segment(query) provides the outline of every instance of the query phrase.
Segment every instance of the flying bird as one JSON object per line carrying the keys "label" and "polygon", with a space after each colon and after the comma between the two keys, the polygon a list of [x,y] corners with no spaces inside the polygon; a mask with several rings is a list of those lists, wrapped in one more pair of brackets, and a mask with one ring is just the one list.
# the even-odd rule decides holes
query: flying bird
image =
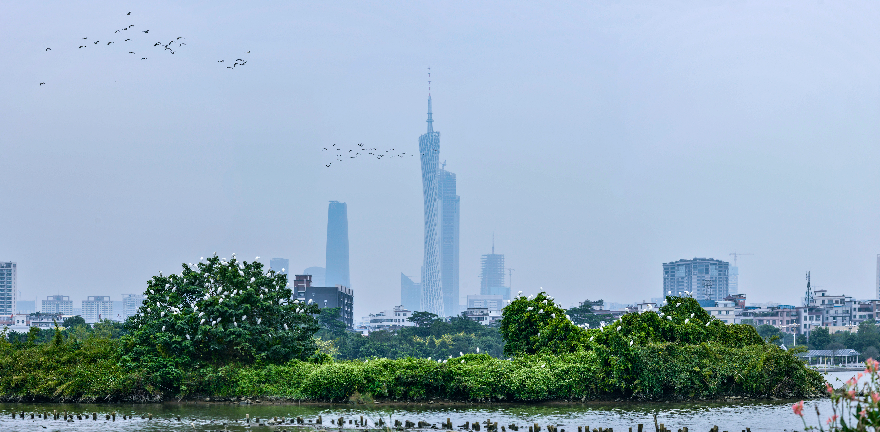
{"label": "flying bird", "polygon": [[131,12],[128,12],[127,15],[131,15]]}
{"label": "flying bird", "polygon": [[149,30],[144,31],[142,32],[145,33],[145,34],[149,32]]}
{"label": "flying bird", "polygon": [[48,48],[48,46],[45,51],[50,51],[51,49],[52,48]]}
{"label": "flying bird", "polygon": [[42,82],[38,84],[40,85],[40,86],[45,84],[46,83]]}
{"label": "flying bird", "polygon": [[94,44],[96,44],[100,42],[101,41],[95,41]]}

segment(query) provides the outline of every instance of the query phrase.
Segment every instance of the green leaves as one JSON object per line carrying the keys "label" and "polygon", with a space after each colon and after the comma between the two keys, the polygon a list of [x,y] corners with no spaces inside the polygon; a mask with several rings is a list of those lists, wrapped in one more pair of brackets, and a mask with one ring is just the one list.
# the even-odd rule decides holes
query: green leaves
{"label": "green leaves", "polygon": [[235,257],[228,261],[215,256],[193,266],[184,263],[180,274],[154,276],[148,283],[144,304],[126,324],[131,334],[126,339],[127,356],[142,359],[153,359],[160,370],[204,363],[211,364],[267,362],[280,363],[296,358],[304,359],[310,357],[316,349],[312,336],[319,328],[312,315],[320,312],[316,304],[305,304],[293,298],[285,274],[277,274],[273,271],[264,272],[260,262],[238,262]]}

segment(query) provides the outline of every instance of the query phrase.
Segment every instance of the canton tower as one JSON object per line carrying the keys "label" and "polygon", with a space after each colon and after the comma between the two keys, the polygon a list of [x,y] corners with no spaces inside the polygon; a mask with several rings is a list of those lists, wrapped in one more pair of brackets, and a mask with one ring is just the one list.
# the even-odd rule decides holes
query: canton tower
{"label": "canton tower", "polygon": [[433,130],[430,89],[429,87],[427,122],[427,133],[420,136],[419,143],[424,202],[424,258],[421,277],[422,290],[421,303],[421,310],[444,317],[444,307],[442,295],[440,272],[440,214],[441,206],[438,171],[439,159],[439,143],[440,133]]}

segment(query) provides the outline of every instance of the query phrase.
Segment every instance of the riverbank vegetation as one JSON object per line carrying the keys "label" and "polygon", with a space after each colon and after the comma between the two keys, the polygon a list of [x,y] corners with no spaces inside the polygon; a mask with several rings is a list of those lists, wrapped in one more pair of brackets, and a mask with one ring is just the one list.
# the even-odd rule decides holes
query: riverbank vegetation
{"label": "riverbank vegetation", "polygon": [[[821,377],[789,353],[763,340],[751,326],[726,325],[708,315],[693,299],[672,298],[659,310],[627,315],[600,329],[574,323],[544,292],[533,298],[518,297],[505,309],[499,328],[490,328],[459,318],[447,322],[420,315],[419,327],[367,337],[348,333],[314,305],[293,300],[284,275],[263,271],[261,264],[211,258],[196,265],[185,265],[180,275],[156,276],[148,283],[147,300],[140,313],[121,328],[107,322],[88,328],[81,323],[0,338],[0,398],[8,400],[140,401],[204,397],[256,397],[319,401],[421,400],[430,399],[526,402],[555,400],[660,399],[694,399],[736,397],[813,397],[824,389]],[[398,346],[387,347],[393,337]]]}

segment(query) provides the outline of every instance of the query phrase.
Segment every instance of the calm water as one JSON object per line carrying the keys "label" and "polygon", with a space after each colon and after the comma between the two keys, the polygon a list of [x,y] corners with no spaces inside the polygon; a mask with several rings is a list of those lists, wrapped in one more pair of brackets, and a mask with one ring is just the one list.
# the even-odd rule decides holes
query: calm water
{"label": "calm water", "polygon": [[[454,425],[490,419],[502,425],[515,424],[526,426],[535,423],[545,426],[552,423],[569,432],[576,432],[578,426],[612,427],[617,431],[625,431],[642,422],[648,431],[653,431],[653,414],[657,414],[659,422],[674,430],[686,426],[695,432],[708,430],[716,424],[723,431],[739,431],[749,427],[753,431],[803,430],[803,422],[792,413],[791,404],[796,401],[774,401],[770,402],[716,403],[627,403],[452,405],[429,404],[356,406],[352,405],[299,405],[265,403],[249,405],[182,403],[146,404],[0,404],[0,431],[196,431],[224,430],[245,431],[296,430],[290,425],[269,427],[243,423],[246,416],[263,419],[275,417],[289,419],[299,416],[313,420],[321,414],[327,427],[331,418],[344,417],[348,420],[363,416],[373,425],[381,416],[387,422],[394,419],[417,421],[422,420],[438,425],[450,417]],[[76,413],[99,413],[99,421],[79,420],[71,423],[60,420],[48,420],[12,419],[12,412],[50,412],[54,410]],[[830,415],[830,403],[827,399],[805,402],[808,424],[817,425],[815,407],[819,406],[824,418]],[[854,374],[847,372],[828,373],[830,382],[844,381]],[[117,412],[117,422],[104,421],[103,414]],[[136,416],[130,420],[120,420],[123,414]],[[153,414],[153,420],[141,419],[146,414]]]}

